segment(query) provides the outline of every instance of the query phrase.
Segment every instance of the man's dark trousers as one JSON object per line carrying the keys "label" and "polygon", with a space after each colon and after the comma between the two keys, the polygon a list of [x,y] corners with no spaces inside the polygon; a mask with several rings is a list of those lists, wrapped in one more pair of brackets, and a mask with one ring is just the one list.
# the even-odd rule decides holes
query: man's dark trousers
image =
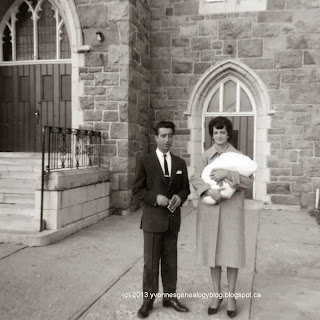
{"label": "man's dark trousers", "polygon": [[[143,292],[148,293],[148,297],[144,296],[144,302],[149,302],[150,293],[158,294],[159,265],[159,261],[161,261],[161,275],[164,293],[176,293],[177,273],[177,247],[178,233],[169,230],[166,232],[161,232],[157,233],[149,232],[144,232],[144,260],[143,283]],[[152,301],[155,296],[154,294]]]}

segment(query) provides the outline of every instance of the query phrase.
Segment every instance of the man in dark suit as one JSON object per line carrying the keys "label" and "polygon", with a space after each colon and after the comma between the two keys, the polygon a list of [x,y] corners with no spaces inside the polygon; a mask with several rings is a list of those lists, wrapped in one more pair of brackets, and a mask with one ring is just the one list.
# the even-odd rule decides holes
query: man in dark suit
{"label": "man in dark suit", "polygon": [[180,312],[188,312],[188,309],[175,298],[177,278],[177,242],[181,219],[180,210],[181,205],[186,201],[190,191],[186,164],[184,160],[170,153],[170,149],[173,142],[173,136],[175,132],[175,126],[172,122],[160,121],[155,128],[155,139],[157,143],[157,150],[145,156],[138,162],[135,179],[132,192],[144,203],[144,205],[140,228],[144,231],[144,242],[143,303],[138,312],[139,318],[146,318],[153,307],[153,302],[158,291],[159,263],[161,260],[161,275],[164,295],[163,302],[163,307],[171,307]]}

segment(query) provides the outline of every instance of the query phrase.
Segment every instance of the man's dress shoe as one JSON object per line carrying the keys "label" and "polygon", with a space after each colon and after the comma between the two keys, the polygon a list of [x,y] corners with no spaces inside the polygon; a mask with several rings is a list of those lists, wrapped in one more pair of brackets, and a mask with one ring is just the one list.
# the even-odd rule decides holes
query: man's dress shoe
{"label": "man's dress shoe", "polygon": [[189,311],[187,307],[182,304],[176,299],[171,299],[169,300],[163,300],[163,306],[166,307],[171,307],[175,309],[176,311],[181,312],[187,312]]}
{"label": "man's dress shoe", "polygon": [[141,307],[138,311],[138,317],[142,319],[145,318],[147,318],[149,315],[150,310],[154,309],[153,308],[153,303],[143,303]]}

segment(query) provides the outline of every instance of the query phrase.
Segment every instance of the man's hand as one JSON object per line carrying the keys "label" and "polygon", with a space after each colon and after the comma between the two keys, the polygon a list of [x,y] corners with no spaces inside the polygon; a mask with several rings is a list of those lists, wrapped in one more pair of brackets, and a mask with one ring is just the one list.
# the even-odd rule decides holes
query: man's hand
{"label": "man's hand", "polygon": [[169,199],[167,197],[160,194],[158,196],[157,194],[157,198],[156,200],[158,205],[161,206],[167,206],[169,203]]}
{"label": "man's hand", "polygon": [[223,198],[224,199],[220,192],[221,190],[225,190],[225,188],[219,188],[217,189],[210,189],[205,192],[204,195],[211,196],[213,200],[214,199],[216,202],[220,202]]}
{"label": "man's hand", "polygon": [[174,211],[175,211],[175,210],[179,205],[180,207],[181,202],[181,198],[177,195],[173,195],[173,196],[169,201],[170,208]]}
{"label": "man's hand", "polygon": [[227,170],[217,169],[213,169],[210,174],[210,177],[211,179],[216,181],[217,182],[222,180],[226,178],[228,173],[228,171]]}

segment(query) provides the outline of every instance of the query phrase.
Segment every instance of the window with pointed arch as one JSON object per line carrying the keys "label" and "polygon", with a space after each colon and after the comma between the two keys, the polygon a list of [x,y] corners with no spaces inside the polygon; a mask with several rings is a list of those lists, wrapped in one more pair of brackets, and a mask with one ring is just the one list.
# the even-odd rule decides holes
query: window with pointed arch
{"label": "window with pointed arch", "polygon": [[232,76],[228,76],[215,86],[208,96],[204,105],[204,111],[210,113],[235,113],[255,114],[255,105],[254,100],[250,92],[239,80]]}
{"label": "window with pointed arch", "polygon": [[230,143],[239,150],[250,157],[254,159],[254,145],[255,123],[256,108],[254,99],[249,89],[240,81],[235,77],[231,76],[227,76],[214,87],[208,95],[204,103],[203,116],[204,123],[203,134],[204,144],[203,146],[205,150],[211,147],[213,142],[208,133],[207,127],[211,119],[217,116],[224,116],[230,119],[233,124],[234,131],[232,139]]}
{"label": "window with pointed arch", "polygon": [[[237,149],[252,159],[255,159],[255,122],[256,108],[254,99],[250,91],[243,83],[233,76],[227,76],[214,87],[208,95],[204,103],[203,116],[203,150],[209,149],[213,144],[213,140],[209,134],[208,127],[210,120],[218,116],[225,116],[233,123],[233,134],[231,139],[229,142]],[[245,198],[252,199],[253,197],[253,189],[249,189],[245,191]]]}
{"label": "window with pointed arch", "polygon": [[0,62],[39,60],[50,60],[71,59],[71,51],[69,39],[64,21],[60,14],[58,9],[52,1],[48,0],[26,0],[19,3],[10,13],[7,17],[7,20],[2,22],[2,36],[3,42],[0,48]]}

